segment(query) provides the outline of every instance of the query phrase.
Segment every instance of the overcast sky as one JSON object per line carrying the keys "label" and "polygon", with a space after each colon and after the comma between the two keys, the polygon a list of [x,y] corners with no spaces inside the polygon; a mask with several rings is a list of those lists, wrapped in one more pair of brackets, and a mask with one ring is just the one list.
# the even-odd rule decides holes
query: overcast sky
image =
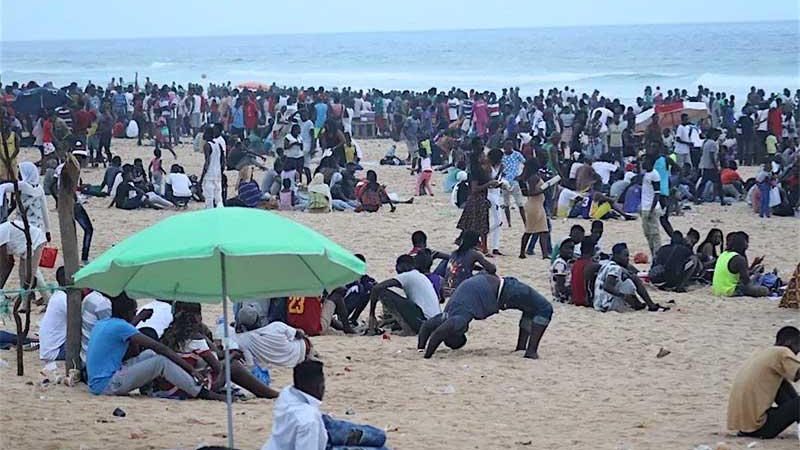
{"label": "overcast sky", "polygon": [[798,0],[669,0],[662,2],[647,0],[305,0],[192,0],[0,0],[2,7],[0,11],[2,40],[96,39],[183,36],[201,36],[255,34],[422,30],[630,24],[798,20]]}

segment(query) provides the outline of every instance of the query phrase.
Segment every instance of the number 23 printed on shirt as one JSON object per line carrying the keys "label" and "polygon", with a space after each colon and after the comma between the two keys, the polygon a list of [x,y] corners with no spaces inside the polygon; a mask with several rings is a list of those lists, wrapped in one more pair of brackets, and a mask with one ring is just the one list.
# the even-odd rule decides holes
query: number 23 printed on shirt
{"label": "number 23 printed on shirt", "polygon": [[293,296],[295,297],[289,297],[288,302],[288,313],[293,314],[302,315],[305,310],[305,297],[299,297]]}

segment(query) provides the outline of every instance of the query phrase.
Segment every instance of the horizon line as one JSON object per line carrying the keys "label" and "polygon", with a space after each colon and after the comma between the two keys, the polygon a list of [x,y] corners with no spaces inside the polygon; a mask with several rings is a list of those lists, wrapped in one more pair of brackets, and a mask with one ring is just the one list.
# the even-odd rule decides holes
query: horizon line
{"label": "horizon line", "polygon": [[345,35],[356,34],[381,34],[404,33],[486,31],[548,29],[622,27],[653,26],[667,26],[743,24],[790,23],[795,22],[800,23],[800,19],[779,19],[781,20],[731,21],[700,21],[676,22],[626,23],[609,23],[587,24],[556,25],[496,27],[454,28],[428,29],[402,29],[380,30],[334,31],[306,32],[299,33],[293,32],[257,33],[209,35],[174,35],[130,37],[78,38],[7,40],[0,38],[0,44],[12,43],[71,42],[146,40],[181,39],[224,38],[249,37],[290,36]]}

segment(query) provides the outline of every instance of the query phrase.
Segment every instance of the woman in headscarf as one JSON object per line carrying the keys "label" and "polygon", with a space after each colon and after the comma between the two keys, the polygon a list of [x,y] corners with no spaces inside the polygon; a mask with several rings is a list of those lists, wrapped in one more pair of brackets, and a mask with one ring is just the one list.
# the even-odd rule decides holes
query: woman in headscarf
{"label": "woman in headscarf", "polygon": [[[51,242],[50,225],[46,199],[44,190],[40,183],[40,177],[38,168],[31,162],[26,161],[19,164],[19,176],[21,179],[18,183],[21,201],[26,214],[29,225],[37,228],[44,232],[46,237],[47,242]],[[0,197],[5,198],[5,196],[14,192],[14,187],[12,182],[0,184]],[[47,286],[40,268],[36,268],[36,278],[37,286],[41,288]],[[41,291],[45,302],[49,300],[50,292],[46,291]],[[21,211],[17,208],[17,216],[21,219]]]}
{"label": "woman in headscarf", "polygon": [[329,186],[324,181],[324,175],[321,173],[316,173],[308,187],[308,194],[309,200],[307,208],[308,211],[314,213],[327,213],[332,211],[332,197]]}

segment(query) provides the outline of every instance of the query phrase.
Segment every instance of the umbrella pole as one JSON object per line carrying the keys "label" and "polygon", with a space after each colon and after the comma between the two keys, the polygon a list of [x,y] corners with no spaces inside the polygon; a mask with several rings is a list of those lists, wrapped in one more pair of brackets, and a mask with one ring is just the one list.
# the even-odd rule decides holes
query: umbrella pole
{"label": "umbrella pole", "polygon": [[227,289],[226,275],[224,254],[220,253],[222,282],[224,334],[224,351],[225,369],[226,391],[227,425],[228,447],[232,449],[234,448],[233,420],[232,405],[231,366],[229,338],[230,340],[229,331],[228,306]]}

